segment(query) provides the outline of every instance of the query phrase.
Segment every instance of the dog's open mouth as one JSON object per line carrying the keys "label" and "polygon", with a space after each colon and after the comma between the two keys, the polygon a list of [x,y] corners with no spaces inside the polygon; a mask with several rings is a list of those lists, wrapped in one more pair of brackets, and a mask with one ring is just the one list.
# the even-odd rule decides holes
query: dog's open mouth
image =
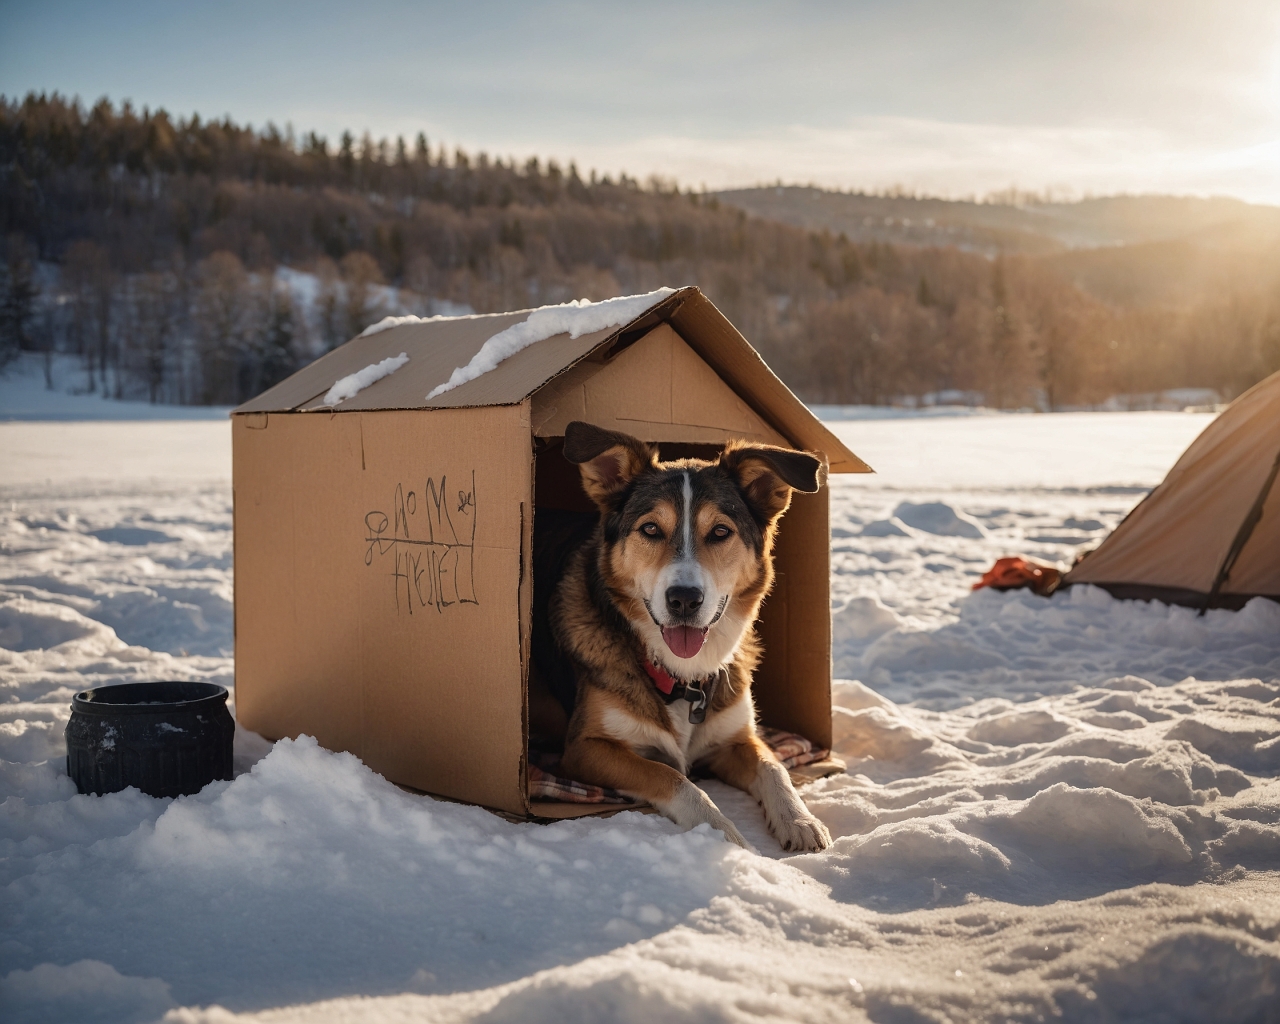
{"label": "dog's open mouth", "polygon": [[710,627],[676,626],[664,626],[661,631],[664,640],[670,650],[678,657],[684,659],[692,658],[698,654],[704,643]]}

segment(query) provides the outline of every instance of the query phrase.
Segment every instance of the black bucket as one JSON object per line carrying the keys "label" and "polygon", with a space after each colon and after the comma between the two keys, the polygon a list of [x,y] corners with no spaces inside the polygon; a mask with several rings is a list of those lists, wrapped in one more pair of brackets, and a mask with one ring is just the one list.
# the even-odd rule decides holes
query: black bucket
{"label": "black bucket", "polygon": [[73,697],[71,718],[66,729],[67,771],[80,793],[101,795],[133,786],[156,798],[195,794],[210,782],[232,778],[234,722],[226,706],[228,690],[212,683],[166,681],[115,685],[84,691]]}

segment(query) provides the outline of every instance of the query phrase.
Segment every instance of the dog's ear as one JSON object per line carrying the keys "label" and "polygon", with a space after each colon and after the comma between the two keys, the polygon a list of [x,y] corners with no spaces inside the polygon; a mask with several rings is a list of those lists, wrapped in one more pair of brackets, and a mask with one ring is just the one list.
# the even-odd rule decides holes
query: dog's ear
{"label": "dog's ear", "polygon": [[657,452],[655,447],[624,433],[608,430],[580,421],[573,421],[567,425],[563,450],[566,460],[579,465],[584,490],[589,498],[605,512],[612,508],[614,500],[640,472],[654,463]]}
{"label": "dog's ear", "polygon": [[798,451],[771,446],[730,443],[718,461],[743,493],[758,519],[764,524],[770,523],[789,507],[792,489],[810,493],[818,491],[827,478],[828,462],[824,453]]}

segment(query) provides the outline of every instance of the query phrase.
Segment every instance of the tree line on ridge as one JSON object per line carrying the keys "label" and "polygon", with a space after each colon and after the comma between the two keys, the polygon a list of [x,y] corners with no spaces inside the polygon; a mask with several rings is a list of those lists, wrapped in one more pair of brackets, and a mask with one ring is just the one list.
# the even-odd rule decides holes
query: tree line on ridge
{"label": "tree line on ridge", "polygon": [[79,358],[84,388],[123,397],[190,403],[235,403],[250,397],[388,313],[491,312],[646,291],[662,285],[698,284],[801,397],[814,402],[877,404],[942,400],[1049,409],[1095,405],[1110,396],[1198,386],[1232,397],[1280,366],[1280,260],[1261,285],[1196,294],[1182,303],[1123,303],[1084,288],[1047,260],[1025,255],[988,256],[963,249],[851,242],[846,236],[768,221],[664,181],[584,174],[574,165],[446,151],[425,139],[324,138],[114,105],[105,99],[90,108],[55,94],[0,99],[0,363],[22,349]]}

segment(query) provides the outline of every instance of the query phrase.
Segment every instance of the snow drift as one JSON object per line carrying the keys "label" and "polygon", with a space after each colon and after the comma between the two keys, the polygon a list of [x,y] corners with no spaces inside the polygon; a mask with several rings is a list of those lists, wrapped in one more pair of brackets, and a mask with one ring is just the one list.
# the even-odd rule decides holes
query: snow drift
{"label": "snow drift", "polygon": [[[1185,610],[1116,600],[1088,587],[1051,599],[967,589],[993,558],[1014,548],[1061,561],[1138,500],[1140,479],[1127,490],[891,491],[862,482],[835,482],[833,531],[836,661],[834,739],[850,770],[802,791],[838,839],[825,853],[783,859],[750,797],[713,781],[704,784],[758,852],[741,851],[705,828],[683,833],[663,818],[631,812],[546,826],[512,824],[485,811],[400,791],[349,755],[325,751],[308,738],[271,744],[247,732],[236,735],[236,777],[188,798],[158,801],[132,790],[99,798],[78,796],[64,770],[62,736],[71,693],[89,686],[166,677],[232,683],[230,494],[225,481],[200,486],[122,478],[88,489],[31,483],[8,489],[0,527],[0,914],[0,1002],[9,1021],[332,1021],[795,1020],[1270,1019],[1280,979],[1280,619],[1268,601],[1198,619]],[[907,530],[878,536],[864,527],[893,517]],[[903,503],[936,508],[926,518],[901,519]]]}

